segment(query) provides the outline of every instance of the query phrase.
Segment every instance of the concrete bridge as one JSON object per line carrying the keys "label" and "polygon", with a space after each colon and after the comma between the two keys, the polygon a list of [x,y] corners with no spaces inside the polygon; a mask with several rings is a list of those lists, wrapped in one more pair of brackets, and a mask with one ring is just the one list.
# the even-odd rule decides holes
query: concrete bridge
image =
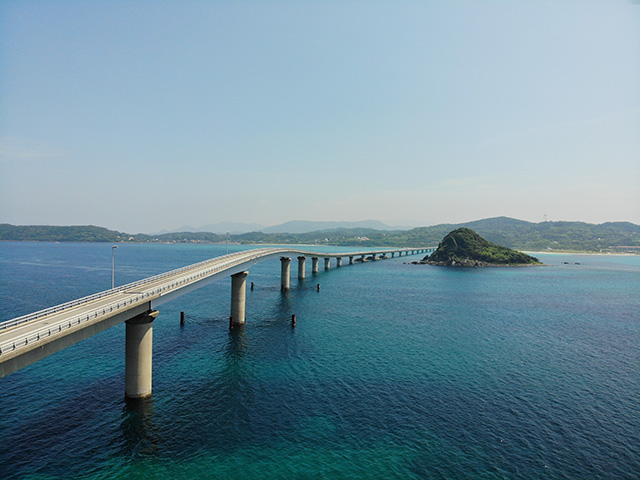
{"label": "concrete bridge", "polygon": [[359,261],[373,261],[398,256],[431,253],[436,247],[388,249],[342,253],[320,253],[288,248],[262,248],[228,254],[158,275],[0,323],[0,378],[122,322],[126,322],[125,357],[125,395],[129,398],[141,398],[151,395],[152,373],[152,323],[158,314],[156,307],[186,293],[229,275],[232,280],[230,325],[245,323],[245,305],[247,268],[260,261],[279,256],[281,261],[281,289],[285,291],[290,289],[290,256],[297,256],[299,280],[306,277],[306,259],[311,258],[312,273],[318,273],[320,259],[324,260],[324,269],[330,269],[332,259],[337,267],[341,267],[343,258],[348,258],[349,265]]}

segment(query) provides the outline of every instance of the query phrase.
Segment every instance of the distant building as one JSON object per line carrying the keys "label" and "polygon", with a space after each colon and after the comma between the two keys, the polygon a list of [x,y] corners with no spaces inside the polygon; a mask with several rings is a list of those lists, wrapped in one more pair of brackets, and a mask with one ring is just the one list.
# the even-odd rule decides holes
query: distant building
{"label": "distant building", "polygon": [[640,246],[614,246],[613,248],[618,251],[632,253],[640,253]]}

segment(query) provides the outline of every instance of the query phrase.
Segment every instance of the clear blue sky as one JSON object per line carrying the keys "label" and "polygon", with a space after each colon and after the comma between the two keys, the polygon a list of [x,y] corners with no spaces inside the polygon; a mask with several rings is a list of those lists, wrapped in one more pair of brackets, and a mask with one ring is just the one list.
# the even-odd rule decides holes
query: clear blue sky
{"label": "clear blue sky", "polygon": [[3,0],[0,4],[0,222],[19,224],[93,224],[133,233],[230,221],[276,224],[290,220],[352,220],[377,219],[393,225],[427,225],[504,215],[530,221],[559,220],[640,222],[640,4],[629,0],[441,1],[53,1]]}

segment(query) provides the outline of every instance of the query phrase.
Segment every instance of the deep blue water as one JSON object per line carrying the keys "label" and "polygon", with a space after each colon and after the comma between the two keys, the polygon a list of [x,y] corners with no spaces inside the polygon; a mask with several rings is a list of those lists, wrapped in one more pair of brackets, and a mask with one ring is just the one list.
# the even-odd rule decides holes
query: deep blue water
{"label": "deep blue water", "polygon": [[[249,271],[256,290],[247,292],[247,325],[229,334],[230,280],[223,280],[162,305],[154,327],[154,360],[153,399],[135,406],[124,402],[124,325],[113,328],[0,380],[0,477],[4,479],[163,479],[167,478],[366,479],[635,479],[640,478],[640,256],[538,255],[550,267],[455,269],[405,264],[418,256],[340,267],[312,276],[300,284],[292,261],[292,291],[283,295],[279,290],[280,265],[277,258],[258,264]],[[111,244],[0,243],[0,321],[111,287]],[[225,253],[225,246],[122,244],[116,252],[116,283],[122,284]],[[181,309],[190,317],[183,328],[178,323]],[[295,331],[289,326],[292,312],[298,316]]]}

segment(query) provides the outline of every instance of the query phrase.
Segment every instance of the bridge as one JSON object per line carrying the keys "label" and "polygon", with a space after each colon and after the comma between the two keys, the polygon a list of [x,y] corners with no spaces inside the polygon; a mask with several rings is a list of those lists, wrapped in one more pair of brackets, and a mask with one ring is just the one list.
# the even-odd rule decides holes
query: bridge
{"label": "bridge", "polygon": [[0,378],[5,376],[122,322],[126,322],[125,347],[125,394],[127,398],[143,398],[151,395],[152,373],[152,323],[158,314],[157,307],[175,298],[226,276],[231,276],[231,302],[230,325],[245,324],[246,280],[249,266],[272,257],[281,257],[281,291],[290,290],[290,257],[297,256],[298,264],[298,279],[306,279],[306,258],[311,257],[312,273],[319,273],[320,258],[324,260],[324,270],[331,269],[331,260],[335,261],[336,267],[341,267],[343,258],[348,258],[348,263],[371,261],[432,252],[437,247],[423,247],[361,251],[342,253],[320,253],[288,248],[260,248],[224,255],[39,311],[0,323]]}

